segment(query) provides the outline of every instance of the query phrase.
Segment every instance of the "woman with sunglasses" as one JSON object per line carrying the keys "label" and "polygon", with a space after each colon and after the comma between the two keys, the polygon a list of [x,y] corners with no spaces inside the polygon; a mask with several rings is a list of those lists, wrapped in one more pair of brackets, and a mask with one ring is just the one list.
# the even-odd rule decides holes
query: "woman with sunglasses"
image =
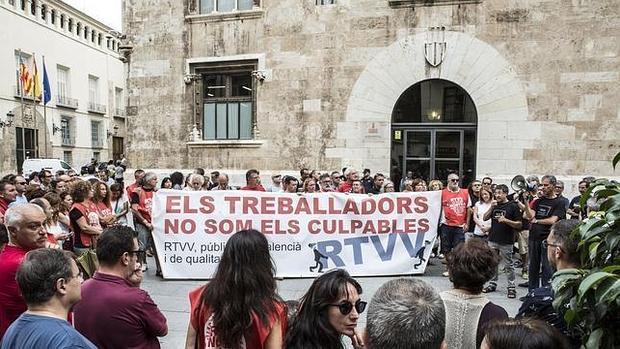
{"label": "woman with sunglasses", "polygon": [[190,292],[190,322],[186,339],[186,348],[191,349],[195,348],[268,349],[281,349],[287,322],[286,306],[276,293],[276,283],[274,279],[274,268],[269,252],[268,242],[264,235],[255,230],[244,230],[236,233],[228,240],[213,279],[206,285]]}
{"label": "woman with sunglasses", "polygon": [[360,314],[365,310],[367,303],[360,299],[362,289],[358,282],[354,279],[344,270],[339,269],[323,274],[315,280],[301,300],[301,305],[299,311],[294,319],[286,336],[285,349],[344,349],[343,336],[349,337],[352,341],[354,348],[364,347],[361,338],[355,331]]}

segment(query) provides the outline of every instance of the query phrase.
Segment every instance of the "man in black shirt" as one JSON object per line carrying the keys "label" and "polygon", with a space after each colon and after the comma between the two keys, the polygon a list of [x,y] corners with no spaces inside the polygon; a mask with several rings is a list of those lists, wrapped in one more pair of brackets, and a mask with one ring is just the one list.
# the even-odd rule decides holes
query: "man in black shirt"
{"label": "man in black shirt", "polygon": [[568,214],[570,219],[575,219],[579,220],[585,218],[586,215],[585,208],[583,210],[580,206],[580,201],[581,197],[588,187],[588,183],[583,180],[578,183],[578,189],[580,194],[576,196],[570,201],[569,206],[567,210],[567,214]]}
{"label": "man in black shirt", "polygon": [[[535,200],[533,204],[529,204],[518,203],[519,208],[523,210],[527,219],[529,219],[531,224],[528,241],[529,249],[529,284],[528,288],[530,291],[541,286],[548,286],[552,274],[552,269],[546,257],[547,253],[546,249],[541,242],[546,239],[549,234],[551,226],[559,220],[566,217],[566,209],[563,203],[555,193],[555,186],[557,182],[555,176],[549,175],[544,175],[541,180],[542,196]],[[540,271],[542,265],[542,276]]]}
{"label": "man in black shirt", "polygon": [[[491,219],[491,228],[488,239],[489,246],[497,252],[501,256],[503,268],[507,274],[508,283],[507,294],[508,298],[516,298],[514,266],[512,257],[515,237],[515,229],[521,229],[521,212],[514,201],[508,201],[507,198],[509,189],[506,185],[501,184],[496,187],[494,195],[495,197],[491,204],[491,208],[485,213],[483,220]],[[498,270],[488,286],[484,288],[483,292],[487,293],[496,291],[499,271],[499,265]]]}
{"label": "man in black shirt", "polygon": [[382,191],[383,186],[385,178],[383,174],[379,173],[378,173],[374,175],[373,183],[369,190],[367,190],[367,193],[374,194],[380,194]]}

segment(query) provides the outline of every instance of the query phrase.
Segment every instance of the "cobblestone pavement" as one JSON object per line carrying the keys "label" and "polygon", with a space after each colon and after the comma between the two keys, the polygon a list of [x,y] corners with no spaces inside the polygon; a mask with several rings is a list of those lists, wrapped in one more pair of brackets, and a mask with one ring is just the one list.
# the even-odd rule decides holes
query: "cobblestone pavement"
{"label": "cobblestone pavement", "polygon": [[[167,336],[159,339],[163,348],[171,349],[182,348],[184,344],[189,317],[189,306],[188,295],[189,291],[205,283],[205,281],[166,281],[154,275],[155,271],[152,267],[147,272],[142,285],[143,289],[147,290],[168,320],[169,331]],[[507,299],[506,294],[506,277],[502,275],[499,280],[498,291],[487,295],[491,301],[505,308],[511,318],[516,314],[521,303],[518,299],[526,294],[527,289],[517,287],[517,299]],[[286,300],[300,298],[311,284],[312,279],[285,279],[278,282],[278,291],[282,298]],[[431,259],[433,265],[428,266],[425,275],[417,276],[435,287],[439,291],[451,289],[451,284],[448,278],[440,275],[444,269],[439,259]],[[362,298],[369,301],[378,288],[385,282],[395,277],[367,277],[357,278],[363,289]],[[365,327],[365,312],[360,319],[359,329]],[[521,278],[517,277],[516,283],[522,282]],[[154,260],[149,264],[154,267]]]}

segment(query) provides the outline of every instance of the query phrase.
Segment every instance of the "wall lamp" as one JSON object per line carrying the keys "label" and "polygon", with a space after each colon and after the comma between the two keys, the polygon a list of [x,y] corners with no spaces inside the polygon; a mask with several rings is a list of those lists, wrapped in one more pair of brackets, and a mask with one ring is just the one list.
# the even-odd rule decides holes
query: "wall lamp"
{"label": "wall lamp", "polygon": [[6,121],[4,121],[0,120],[0,128],[9,127],[10,127],[13,125],[14,117],[15,116],[13,112],[14,111],[10,111],[5,115],[7,116]]}

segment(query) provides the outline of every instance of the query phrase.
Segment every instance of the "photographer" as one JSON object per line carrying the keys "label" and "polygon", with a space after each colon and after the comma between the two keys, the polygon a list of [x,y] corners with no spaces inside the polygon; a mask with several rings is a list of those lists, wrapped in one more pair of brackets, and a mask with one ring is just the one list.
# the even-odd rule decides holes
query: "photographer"
{"label": "photographer", "polygon": [[518,202],[519,208],[524,211],[524,215],[530,222],[530,231],[528,240],[530,261],[529,262],[529,290],[540,287],[539,279],[541,279],[540,270],[542,265],[542,286],[548,285],[552,274],[552,269],[546,257],[547,255],[546,248],[543,248],[542,241],[546,239],[549,234],[551,226],[561,218],[566,217],[566,209],[563,203],[555,193],[555,186],[557,182],[555,176],[549,175],[544,175],[541,183],[542,191],[542,196],[531,204],[526,204],[522,202]]}

